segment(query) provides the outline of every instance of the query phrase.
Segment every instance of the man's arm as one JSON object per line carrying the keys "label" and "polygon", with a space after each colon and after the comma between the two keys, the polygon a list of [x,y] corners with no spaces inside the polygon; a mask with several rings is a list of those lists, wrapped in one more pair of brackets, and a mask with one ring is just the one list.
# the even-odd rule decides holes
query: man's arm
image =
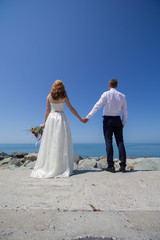
{"label": "man's arm", "polygon": [[86,119],[90,119],[102,106],[105,102],[106,100],[106,93],[103,93],[101,97],[98,101],[94,106],[90,112],[87,116]]}
{"label": "man's arm", "polygon": [[122,109],[122,115],[123,113],[122,118],[122,122],[123,128],[126,122],[128,111],[127,110],[127,106],[126,97],[125,97],[123,102]]}

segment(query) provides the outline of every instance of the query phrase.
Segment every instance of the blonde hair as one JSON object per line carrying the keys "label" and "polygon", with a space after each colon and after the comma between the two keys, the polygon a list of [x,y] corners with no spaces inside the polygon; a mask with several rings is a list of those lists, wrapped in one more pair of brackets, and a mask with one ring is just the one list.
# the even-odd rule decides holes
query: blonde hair
{"label": "blonde hair", "polygon": [[60,80],[56,80],[53,85],[51,89],[51,92],[50,93],[53,99],[56,100],[62,99],[66,97],[67,96],[65,88],[63,82]]}

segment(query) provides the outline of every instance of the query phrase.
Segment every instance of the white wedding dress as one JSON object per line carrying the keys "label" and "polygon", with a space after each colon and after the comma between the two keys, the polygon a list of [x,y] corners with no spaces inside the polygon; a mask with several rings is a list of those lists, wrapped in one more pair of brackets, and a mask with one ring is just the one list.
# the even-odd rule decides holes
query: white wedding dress
{"label": "white wedding dress", "polygon": [[33,170],[30,176],[36,178],[42,178],[63,177],[68,177],[72,174],[73,168],[73,148],[71,135],[69,126],[68,121],[63,111],[64,102],[54,103],[50,94],[48,97],[51,107],[51,111],[47,119],[45,126],[37,159]]}

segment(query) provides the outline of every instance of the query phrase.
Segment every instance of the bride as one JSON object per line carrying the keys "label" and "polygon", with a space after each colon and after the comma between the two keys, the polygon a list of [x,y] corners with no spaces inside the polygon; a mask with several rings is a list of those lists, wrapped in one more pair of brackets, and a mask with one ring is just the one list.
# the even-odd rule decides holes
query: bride
{"label": "bride", "polygon": [[36,163],[32,172],[30,176],[36,178],[40,178],[63,177],[68,177],[72,174],[73,168],[73,148],[72,141],[69,124],[67,119],[63,111],[64,104],[65,102],[70,110],[81,122],[85,122],[85,120],[79,116],[77,112],[72,106],[66,93],[65,88],[62,81],[56,80],[53,85],[50,93],[47,97],[47,107],[45,115],[44,130],[39,151]]}

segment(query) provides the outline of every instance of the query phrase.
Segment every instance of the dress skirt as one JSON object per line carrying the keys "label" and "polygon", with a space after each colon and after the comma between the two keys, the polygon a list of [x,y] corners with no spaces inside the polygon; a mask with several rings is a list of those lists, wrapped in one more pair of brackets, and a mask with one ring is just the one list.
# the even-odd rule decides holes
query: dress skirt
{"label": "dress skirt", "polygon": [[66,117],[63,111],[62,112],[58,112],[52,111],[49,115],[46,122],[45,127],[41,141],[40,147],[36,163],[35,164],[34,168],[30,176],[36,178],[42,178],[63,177],[68,177],[72,174],[73,168],[73,147],[71,134],[70,129],[67,118]]}

